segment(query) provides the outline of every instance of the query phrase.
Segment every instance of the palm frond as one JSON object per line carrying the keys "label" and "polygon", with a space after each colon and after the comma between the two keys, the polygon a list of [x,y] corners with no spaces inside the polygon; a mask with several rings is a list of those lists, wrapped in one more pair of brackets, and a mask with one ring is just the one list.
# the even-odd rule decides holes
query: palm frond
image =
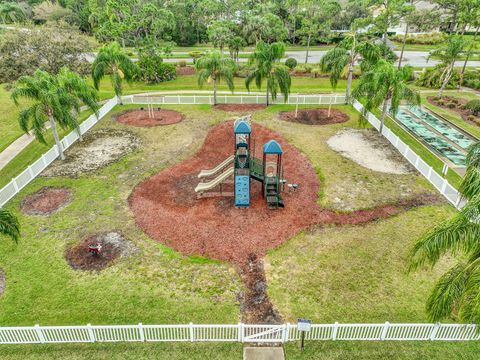
{"label": "palm frond", "polygon": [[20,237],[20,225],[17,218],[10,212],[5,209],[0,208],[0,234],[6,235],[12,239],[17,242]]}

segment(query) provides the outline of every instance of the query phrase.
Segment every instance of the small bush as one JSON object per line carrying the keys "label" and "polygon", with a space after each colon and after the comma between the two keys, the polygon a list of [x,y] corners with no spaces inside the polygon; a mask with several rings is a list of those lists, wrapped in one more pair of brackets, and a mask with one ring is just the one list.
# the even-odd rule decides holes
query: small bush
{"label": "small bush", "polygon": [[181,60],[177,62],[177,66],[182,67],[186,67],[187,63],[185,60]]}
{"label": "small bush", "polygon": [[[431,33],[429,34],[423,34],[413,35],[407,36],[406,41],[407,44],[434,45],[442,43],[446,41],[447,37],[444,33]],[[399,42],[403,42],[403,35],[396,35],[392,37],[392,40]]]}
{"label": "small bush", "polygon": [[476,117],[473,115],[468,115],[467,118],[467,120],[474,122],[476,122]]}
{"label": "small bush", "polygon": [[204,55],[206,53],[199,51],[192,51],[188,53],[189,56],[193,58],[193,62],[195,65],[196,60]]}
{"label": "small bush", "polygon": [[451,98],[451,102],[455,104],[459,104],[459,100],[456,98]]}
{"label": "small bush", "polygon": [[297,65],[297,60],[293,58],[289,58],[285,61],[285,65],[291,70],[293,70]]}
{"label": "small bush", "polygon": [[441,106],[444,106],[445,104],[445,100],[441,99],[439,99],[438,101],[437,99],[437,104]]}
{"label": "small bush", "polygon": [[480,90],[480,70],[476,69],[478,70],[471,70],[466,72],[464,76],[464,81],[463,85],[475,89]]}
{"label": "small bush", "polygon": [[478,116],[480,113],[480,100],[471,100],[464,106],[471,111],[473,115]]}
{"label": "small bush", "polygon": [[138,76],[139,79],[148,83],[157,83],[174,79],[176,78],[176,73],[174,64],[163,63],[163,59],[158,55],[142,55],[138,61],[138,65],[140,69],[140,72]]}
{"label": "small bush", "polygon": [[322,75],[322,73],[320,69],[318,68],[314,68],[311,72],[312,76],[315,78],[320,77],[318,76]]}
{"label": "small bush", "polygon": [[[442,77],[444,70],[443,66],[440,64],[432,68],[430,68],[421,73],[417,80],[415,81],[415,85],[424,87],[437,89],[441,87],[442,83]],[[459,73],[455,70],[452,75],[446,87],[448,89],[453,89],[457,87],[459,80]]]}
{"label": "small bush", "polygon": [[450,102],[446,104],[446,107],[452,109],[456,107],[456,104],[452,102]]}
{"label": "small bush", "polygon": [[311,73],[313,69],[313,65],[307,64],[305,64],[305,72],[309,74]]}

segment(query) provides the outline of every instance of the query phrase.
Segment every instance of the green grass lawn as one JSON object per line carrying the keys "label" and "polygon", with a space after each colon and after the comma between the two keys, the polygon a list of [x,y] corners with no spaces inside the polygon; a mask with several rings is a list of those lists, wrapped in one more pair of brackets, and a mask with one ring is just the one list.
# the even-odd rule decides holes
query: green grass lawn
{"label": "green grass lawn", "polygon": [[[115,123],[107,116],[94,128],[129,129],[141,139],[141,148],[104,169],[76,178],[37,178],[6,206],[18,215],[22,226],[22,238],[18,244],[0,239],[0,265],[7,274],[6,292],[0,299],[0,325],[75,324],[187,323],[236,323],[240,319],[236,295],[243,287],[231,264],[182,255],[150,239],[135,225],[127,201],[133,187],[146,177],[191,156],[201,145],[211,126],[240,114],[211,111],[210,105],[165,106],[185,113],[185,120],[175,125],[149,128],[134,128]],[[392,218],[362,226],[315,228],[299,234],[268,254],[266,268],[271,300],[286,320],[293,321],[298,317],[309,317],[316,322],[381,321],[425,322],[424,303],[433,282],[452,262],[448,259],[433,271],[405,274],[405,257],[410,244],[428,227],[452,214],[453,210],[449,205],[441,204],[412,210]],[[370,171],[332,151],[325,143],[328,138],[344,127],[358,127],[358,113],[350,106],[334,106],[350,115],[348,123],[325,126],[312,126],[283,122],[276,117],[279,111],[295,109],[290,105],[276,105],[253,114],[253,120],[277,131],[304,153],[312,163],[320,179],[319,203],[324,207],[338,208],[338,204],[353,209],[361,209],[393,202],[403,197],[434,191],[424,178],[414,174],[397,176]],[[67,345],[3,346],[2,359],[51,357],[66,359],[105,358],[159,358],[185,359],[206,358],[236,359],[241,357],[241,344],[65,344]],[[417,354],[419,358],[434,358],[441,353],[456,352],[473,357],[478,349],[470,343],[321,343],[310,344],[302,356],[293,343],[286,346],[287,358],[339,358],[344,357],[373,358],[391,354],[395,356]],[[118,229],[140,249],[140,255],[118,261],[100,273],[73,271],[63,258],[64,248],[95,232]],[[22,198],[44,186],[65,186],[73,191],[73,202],[50,217],[23,215],[19,209]],[[133,106],[118,106],[115,112]]]}
{"label": "green grass lawn", "polygon": [[0,113],[0,152],[2,151],[16,139],[24,133],[20,128],[18,124],[18,115],[22,108],[22,105],[25,106],[26,102],[22,102],[21,106],[17,107],[11,99],[10,96],[10,92],[0,85],[0,106],[2,110]]}

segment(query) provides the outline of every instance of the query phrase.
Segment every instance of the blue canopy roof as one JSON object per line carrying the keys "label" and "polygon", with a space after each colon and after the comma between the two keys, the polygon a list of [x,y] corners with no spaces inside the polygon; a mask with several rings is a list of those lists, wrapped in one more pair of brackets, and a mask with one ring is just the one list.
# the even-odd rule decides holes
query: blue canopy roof
{"label": "blue canopy roof", "polygon": [[237,134],[250,134],[251,132],[251,128],[247,121],[239,121],[235,124],[234,129],[234,133]]}
{"label": "blue canopy roof", "polygon": [[280,145],[277,141],[273,140],[271,140],[264,144],[263,148],[263,152],[266,154],[281,154],[283,153],[282,149]]}

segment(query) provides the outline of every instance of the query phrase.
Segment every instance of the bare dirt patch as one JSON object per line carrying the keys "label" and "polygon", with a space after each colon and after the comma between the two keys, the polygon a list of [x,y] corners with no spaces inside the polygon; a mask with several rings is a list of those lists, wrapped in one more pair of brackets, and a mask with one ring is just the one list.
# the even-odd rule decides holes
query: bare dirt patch
{"label": "bare dirt patch", "polygon": [[6,275],[3,269],[0,268],[0,297],[2,296],[5,290],[6,286]]}
{"label": "bare dirt patch", "polygon": [[406,174],[413,171],[411,167],[406,161],[392,146],[387,140],[374,130],[368,129],[343,129],[327,141],[328,145],[335,151],[358,164],[371,170],[393,174]]}
{"label": "bare dirt patch", "polygon": [[246,287],[246,291],[239,296],[240,304],[240,309],[242,316],[242,322],[246,323],[261,324],[282,324],[283,320],[280,314],[274,308],[268,297],[267,288],[267,283],[263,263],[255,254],[250,254],[240,270],[240,275]]}
{"label": "bare dirt patch", "polygon": [[426,98],[431,104],[444,109],[456,112],[466,121],[468,121],[477,125],[480,125],[480,116],[474,116],[472,112],[468,109],[464,108],[464,106],[469,101],[466,99],[454,97],[445,96],[441,99],[434,96],[430,96]]}
{"label": "bare dirt patch", "polygon": [[[101,270],[112,264],[115,259],[123,257],[126,257],[138,254],[139,250],[135,247],[133,243],[125,238],[121,232],[114,231],[90,235],[78,244],[65,250],[64,256],[69,264],[73,269],[86,270]],[[89,252],[89,245],[95,245],[101,244],[101,250],[99,254],[94,254]]]}
{"label": "bare dirt patch", "polygon": [[48,167],[42,174],[42,176],[49,177],[62,176],[73,177],[77,177],[83,174],[95,171],[113,163],[125,155],[136,149],[140,143],[139,138],[129,131],[109,128],[111,129],[100,129],[85,136],[82,142],[78,142],[66,151],[66,161],[57,160]]}
{"label": "bare dirt patch", "polygon": [[49,215],[66,206],[71,200],[71,192],[68,188],[44,187],[36,192],[28,195],[22,200],[21,209],[24,213],[31,215]]}
{"label": "bare dirt patch", "polygon": [[183,114],[177,111],[164,109],[155,110],[151,113],[146,109],[134,109],[132,110],[127,110],[120,113],[115,116],[115,120],[120,123],[127,125],[135,126],[140,127],[149,127],[163,125],[169,125],[177,123],[182,121],[184,117]]}
{"label": "bare dirt patch", "polygon": [[257,111],[262,110],[266,108],[266,104],[218,104],[214,106],[215,111],[216,110],[220,110],[230,112],[240,112]]}
{"label": "bare dirt patch", "polygon": [[[265,255],[266,251],[283,243],[303,229],[314,225],[331,224],[359,224],[394,215],[413,205],[403,203],[387,205],[372,209],[349,213],[340,213],[320,207],[317,203],[319,186],[318,176],[306,157],[274,131],[254,123],[252,132],[257,148],[255,153],[260,154],[262,144],[271,139],[278,140],[284,151],[283,159],[285,178],[290,182],[300,183],[298,191],[284,192],[285,209],[269,210],[262,197],[260,183],[252,180],[251,205],[249,209],[235,209],[231,198],[208,198],[196,199],[194,189],[197,183],[195,176],[202,169],[210,169],[229,156],[233,147],[232,122],[227,122],[216,126],[209,132],[203,146],[193,157],[182,162],[146,179],[135,188],[128,199],[137,224],[151,237],[187,255],[203,255],[211,258],[230,261],[240,266],[253,254],[259,257]],[[430,203],[439,199],[421,198],[419,204]]]}
{"label": "bare dirt patch", "polygon": [[297,116],[295,116],[295,110],[289,111],[280,112],[279,117],[283,120],[298,123],[310,125],[325,125],[332,124],[341,123],[345,122],[349,120],[349,116],[345,113],[337,109],[331,109],[329,117],[328,110],[329,109],[322,108],[318,109],[303,109],[299,110]]}
{"label": "bare dirt patch", "polygon": [[196,72],[195,68],[191,66],[185,66],[183,67],[177,67],[176,70],[176,74],[179,75],[194,75]]}

